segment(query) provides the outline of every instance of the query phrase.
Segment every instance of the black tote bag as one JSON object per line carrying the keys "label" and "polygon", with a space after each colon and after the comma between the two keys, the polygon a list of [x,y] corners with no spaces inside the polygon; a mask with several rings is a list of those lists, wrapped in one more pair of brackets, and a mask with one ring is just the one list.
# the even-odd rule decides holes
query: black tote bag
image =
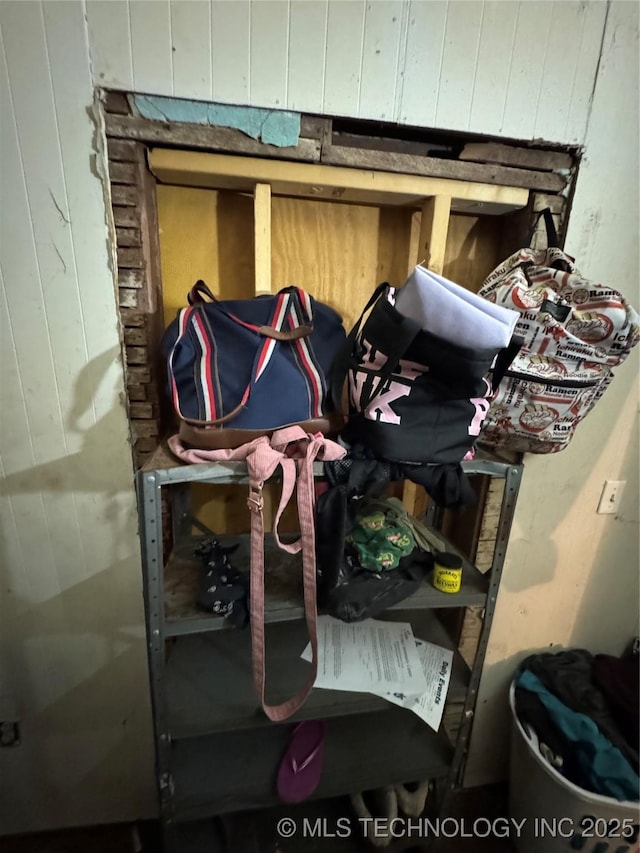
{"label": "black tote bag", "polygon": [[[403,463],[426,464],[458,463],[466,457],[471,458],[474,446],[488,412],[491,400],[506,370],[520,347],[520,341],[515,339],[504,349],[470,349],[423,330],[417,321],[400,313],[393,305],[395,288],[385,283],[378,286],[348,337],[345,347],[336,362],[332,380],[332,395],[336,405],[340,404],[345,376],[348,382],[349,414],[343,435],[348,442],[363,442],[382,458]],[[371,308],[371,312],[363,326],[364,315]]]}

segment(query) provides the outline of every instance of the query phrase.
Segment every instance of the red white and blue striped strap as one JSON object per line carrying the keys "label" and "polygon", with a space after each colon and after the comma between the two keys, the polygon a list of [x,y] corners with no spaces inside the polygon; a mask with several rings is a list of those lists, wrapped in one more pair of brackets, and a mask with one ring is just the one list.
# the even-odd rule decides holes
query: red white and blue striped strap
{"label": "red white and blue striped strap", "polygon": [[[204,303],[200,296],[200,289],[197,284],[189,295],[190,306],[181,310],[178,319],[178,336],[168,359],[168,369],[174,408],[180,418],[210,425],[220,421],[224,414],[216,406],[215,379],[212,372],[213,356],[213,342],[207,330],[204,318],[198,307]],[[183,414],[173,368],[173,358],[179,343],[188,332],[191,325],[199,343],[200,355],[194,367],[199,380],[204,419],[188,418]],[[276,331],[282,331],[288,324],[291,329],[301,326],[301,320],[306,325],[311,325],[313,317],[311,298],[303,289],[292,287],[278,293],[275,307],[269,326]],[[322,375],[313,357],[307,339],[301,338],[291,342],[295,348],[299,362],[311,391],[312,417],[321,416],[324,390]],[[265,337],[256,357],[251,378],[238,405],[245,406],[250,396],[252,384],[263,376],[279,341],[270,337]],[[226,316],[246,328],[258,333],[262,327],[248,323],[225,310]],[[213,297],[214,303],[220,308],[220,303]],[[204,284],[208,296],[212,294]]]}
{"label": "red white and blue striped strap", "polygon": [[[325,385],[321,371],[315,359],[307,338],[300,338],[292,342],[295,348],[298,361],[306,378],[310,392],[311,412],[313,418],[321,417],[322,413],[322,405],[324,397]],[[295,306],[292,306],[289,318],[289,324],[292,329],[300,325],[300,320]]]}

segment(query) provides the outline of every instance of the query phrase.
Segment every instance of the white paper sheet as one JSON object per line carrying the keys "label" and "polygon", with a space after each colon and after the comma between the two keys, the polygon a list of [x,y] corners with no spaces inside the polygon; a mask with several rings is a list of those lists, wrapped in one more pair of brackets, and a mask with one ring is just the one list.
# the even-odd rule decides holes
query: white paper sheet
{"label": "white paper sheet", "polygon": [[[386,697],[387,692],[400,692],[414,695],[423,694],[428,688],[424,673],[424,669],[410,624],[369,619],[356,623],[346,623],[328,616],[319,616],[318,621],[318,674],[314,687],[361,692],[370,692]],[[310,643],[302,654],[303,659],[312,660]]]}
{"label": "white paper sheet", "polygon": [[415,641],[427,684],[427,690],[419,695],[411,695],[405,691],[392,691],[381,695],[389,701],[412,711],[433,729],[438,732],[444,709],[450,679],[453,657],[452,651],[416,638]]}
{"label": "white paper sheet", "polygon": [[403,287],[396,292],[395,307],[400,313],[417,320],[425,330],[466,347],[491,349],[505,347],[510,341],[519,316],[518,312],[496,305],[453,282],[420,266],[416,266]]}

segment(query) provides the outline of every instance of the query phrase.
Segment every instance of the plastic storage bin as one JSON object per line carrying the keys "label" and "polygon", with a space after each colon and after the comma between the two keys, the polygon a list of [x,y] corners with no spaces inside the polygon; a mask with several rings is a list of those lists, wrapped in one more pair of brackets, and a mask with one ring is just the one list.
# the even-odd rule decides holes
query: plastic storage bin
{"label": "plastic storage bin", "polygon": [[522,726],[515,713],[515,687],[512,682],[509,698],[512,722],[510,772],[510,815],[518,824],[513,830],[513,842],[518,853],[570,853],[573,849],[590,853],[640,853],[640,804],[620,801],[588,792],[572,783],[555,770],[540,754],[536,736]]}

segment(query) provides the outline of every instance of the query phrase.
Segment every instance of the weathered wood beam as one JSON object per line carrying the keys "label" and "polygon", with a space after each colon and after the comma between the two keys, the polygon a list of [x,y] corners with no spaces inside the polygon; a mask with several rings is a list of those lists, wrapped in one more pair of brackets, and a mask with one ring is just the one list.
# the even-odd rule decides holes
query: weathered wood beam
{"label": "weathered wood beam", "polygon": [[540,171],[553,171],[570,169],[573,164],[573,157],[568,153],[515,146],[494,142],[483,143],[475,142],[466,144],[459,156],[460,160],[482,163],[492,163]]}
{"label": "weathered wood beam", "polygon": [[127,139],[150,144],[161,144],[203,150],[216,151],[308,162],[320,162],[320,139],[300,138],[296,147],[278,147],[260,142],[233,128],[217,127],[175,122],[163,122],[129,116],[106,114],[104,118],[107,138]]}
{"label": "weathered wood beam", "polygon": [[461,181],[503,185],[556,192],[562,191],[567,183],[566,177],[550,172],[541,172],[492,164],[483,164],[392,152],[371,151],[353,147],[339,146],[332,146],[322,151],[322,164],[396,173]]}

